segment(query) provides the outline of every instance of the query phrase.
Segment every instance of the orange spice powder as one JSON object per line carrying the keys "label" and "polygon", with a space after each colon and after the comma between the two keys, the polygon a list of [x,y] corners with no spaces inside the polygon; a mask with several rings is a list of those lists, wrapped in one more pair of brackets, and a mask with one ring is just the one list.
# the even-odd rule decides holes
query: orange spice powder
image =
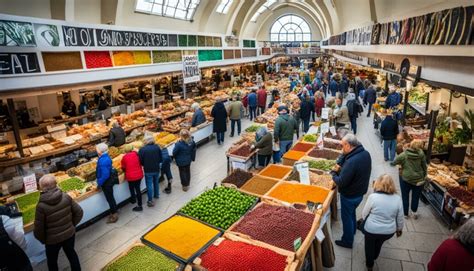
{"label": "orange spice powder", "polygon": [[280,179],[281,179],[287,175],[288,173],[292,171],[292,168],[290,167],[286,167],[278,165],[272,164],[268,166],[259,173],[259,175],[269,177]]}
{"label": "orange spice powder", "polygon": [[271,179],[258,176],[254,176],[249,180],[245,183],[245,185],[241,187],[241,190],[249,192],[255,194],[260,195],[264,195],[279,181]]}
{"label": "orange spice powder", "polygon": [[307,153],[300,151],[290,150],[284,154],[283,158],[297,161],[298,160],[302,158]]}
{"label": "orange spice powder", "polygon": [[295,151],[307,152],[307,151],[311,149],[316,145],[307,143],[302,143],[300,142],[293,146],[292,150]]}
{"label": "orange spice powder", "polygon": [[309,201],[323,203],[326,199],[330,191],[326,189],[319,187],[300,184],[289,183],[281,183],[272,190],[269,194],[269,196],[279,200],[284,201],[290,203],[298,203],[305,204]]}

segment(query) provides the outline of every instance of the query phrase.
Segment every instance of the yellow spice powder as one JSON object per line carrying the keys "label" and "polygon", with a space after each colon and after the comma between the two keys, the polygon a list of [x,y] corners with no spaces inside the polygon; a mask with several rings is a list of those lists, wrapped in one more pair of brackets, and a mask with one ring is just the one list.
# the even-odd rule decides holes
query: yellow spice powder
{"label": "yellow spice powder", "polygon": [[219,234],[219,231],[206,225],[192,219],[186,217],[175,215],[166,221],[160,224],[144,236],[144,239],[184,259],[188,259],[199,250],[214,237]]}

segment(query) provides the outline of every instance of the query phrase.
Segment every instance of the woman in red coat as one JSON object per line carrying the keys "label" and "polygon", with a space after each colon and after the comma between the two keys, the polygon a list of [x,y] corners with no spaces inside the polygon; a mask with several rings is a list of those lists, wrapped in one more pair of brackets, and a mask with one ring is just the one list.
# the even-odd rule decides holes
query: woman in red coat
{"label": "woman in red coat", "polygon": [[125,146],[126,153],[123,157],[121,161],[121,167],[125,174],[125,178],[128,182],[129,187],[131,196],[130,202],[133,204],[138,203],[138,205],[131,210],[136,211],[143,211],[142,204],[142,199],[140,185],[141,187],[141,181],[144,175],[141,163],[137,152],[133,151],[133,146],[129,144]]}
{"label": "woman in red coat", "polygon": [[474,270],[474,218],[471,218],[462,226],[458,230],[454,235],[453,238],[448,239],[443,242],[434,253],[428,265],[428,271],[448,271],[452,270],[459,271],[470,271]]}
{"label": "woman in red coat", "polygon": [[321,117],[322,108],[324,108],[325,104],[323,93],[321,91],[317,91],[315,95],[315,110],[318,117]]}

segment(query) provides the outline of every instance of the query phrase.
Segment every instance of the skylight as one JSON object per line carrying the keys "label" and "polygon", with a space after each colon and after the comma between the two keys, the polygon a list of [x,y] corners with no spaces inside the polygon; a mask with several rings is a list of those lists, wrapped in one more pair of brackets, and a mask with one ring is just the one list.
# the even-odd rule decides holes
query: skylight
{"label": "skylight", "polygon": [[258,17],[267,10],[269,10],[271,6],[277,2],[277,0],[267,0],[256,12],[252,17],[251,20],[251,22],[256,22]]}
{"label": "skylight", "polygon": [[168,17],[185,20],[192,20],[195,12],[201,0],[137,0],[136,5],[135,11],[147,13],[160,16]]}
{"label": "skylight", "polygon": [[232,5],[233,1],[234,0],[221,0],[216,10],[218,13],[227,14],[231,5]]}

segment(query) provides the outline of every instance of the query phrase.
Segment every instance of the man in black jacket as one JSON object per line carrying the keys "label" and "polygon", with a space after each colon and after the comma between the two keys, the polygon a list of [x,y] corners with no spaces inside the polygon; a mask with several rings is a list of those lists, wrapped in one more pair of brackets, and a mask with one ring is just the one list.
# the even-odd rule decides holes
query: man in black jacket
{"label": "man in black jacket", "polygon": [[112,126],[112,128],[109,133],[109,140],[108,145],[117,147],[121,146],[126,143],[125,142],[126,138],[126,134],[124,130],[119,124],[118,122],[114,122]]}
{"label": "man in black jacket", "polygon": [[368,188],[371,171],[371,156],[364,148],[353,134],[348,134],[342,139],[343,155],[338,159],[337,164],[331,172],[332,177],[338,188],[340,194],[341,208],[341,218],[343,225],[343,234],[341,239],[334,242],[338,245],[347,248],[352,248],[356,229],[356,209],[361,202],[365,193],[367,192]]}
{"label": "man in black jacket", "polygon": [[368,108],[367,117],[370,117],[372,106],[376,101],[377,95],[375,88],[375,81],[374,79],[371,83],[371,84],[366,90],[364,96],[364,105],[367,105],[368,103]]}
{"label": "man in black jacket", "polygon": [[391,114],[388,114],[381,124],[380,131],[383,140],[384,158],[385,161],[393,161],[395,158],[397,141],[396,140],[399,130],[398,124]]}

